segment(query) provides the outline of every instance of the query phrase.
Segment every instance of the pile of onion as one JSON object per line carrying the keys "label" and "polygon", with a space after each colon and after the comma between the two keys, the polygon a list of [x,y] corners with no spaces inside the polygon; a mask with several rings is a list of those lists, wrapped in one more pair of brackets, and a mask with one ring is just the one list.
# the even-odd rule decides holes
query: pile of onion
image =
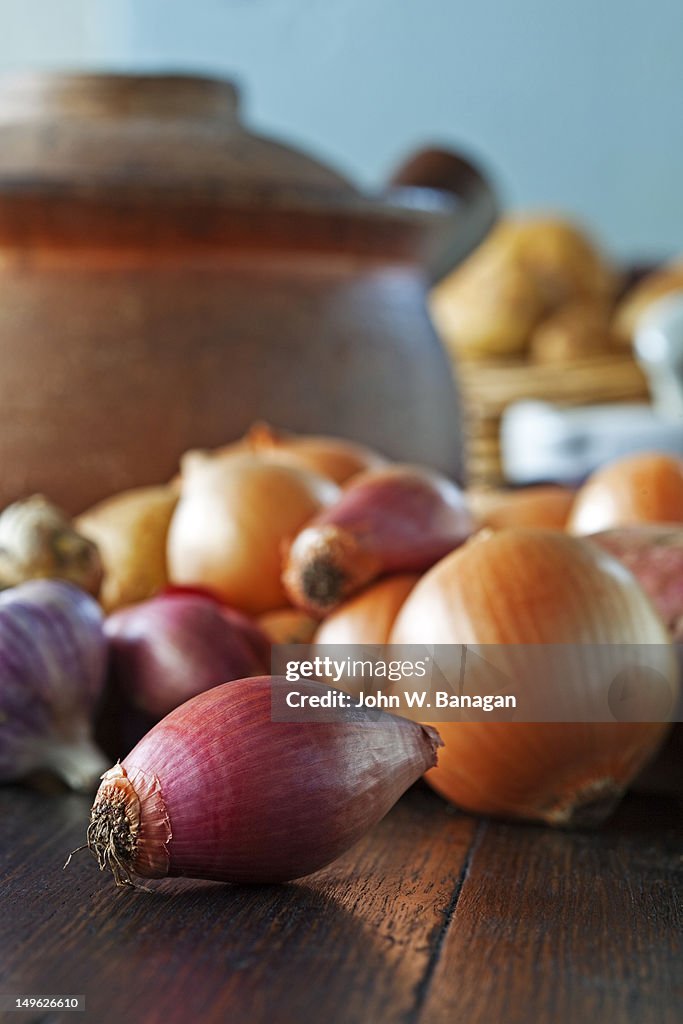
{"label": "pile of onion", "polygon": [[[521,644],[573,644],[572,684],[578,689],[591,685],[580,645],[613,644],[669,644],[667,630],[633,576],[616,559],[587,542],[555,531],[512,529],[479,534],[428,572],[415,587],[400,612],[391,635],[392,644],[495,644],[498,651],[510,651],[506,675],[520,674],[514,647]],[[605,816],[644,764],[655,754],[669,728],[662,722],[464,722],[439,722],[445,746],[436,769],[426,776],[432,786],[462,808],[475,812],[539,820],[555,825],[591,823]],[[677,675],[672,647],[668,684],[676,692]]]}

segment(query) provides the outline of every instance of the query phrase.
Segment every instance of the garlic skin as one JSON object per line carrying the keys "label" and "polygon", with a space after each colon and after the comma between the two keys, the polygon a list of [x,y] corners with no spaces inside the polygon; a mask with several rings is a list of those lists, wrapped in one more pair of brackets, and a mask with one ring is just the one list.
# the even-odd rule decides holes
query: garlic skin
{"label": "garlic skin", "polygon": [[320,684],[301,681],[294,685],[279,677],[258,677],[225,684],[197,696],[176,709],[146,735],[123,761],[105,774],[93,806],[87,841],[101,868],[110,867],[118,884],[132,884],[133,875],[148,877],[181,876],[221,881],[275,883],[302,877],[332,862],[381,819],[407,788],[436,763],[436,748],[441,744],[436,731],[399,717],[352,709],[335,711],[334,720],[306,719],[290,722],[273,721],[271,701],[292,691],[320,695]]}
{"label": "garlic skin", "polygon": [[31,579],[46,578],[60,578],[70,582],[96,597],[99,593],[103,577],[103,568],[97,546],[74,529],[68,517],[41,494],[12,503],[0,515],[0,587],[9,588]]}
{"label": "garlic skin", "polygon": [[34,772],[46,769],[57,775],[73,789],[91,792],[107,764],[92,740],[91,719],[104,684],[108,648],[102,626],[102,613],[94,599],[68,582],[53,580],[37,580],[27,582],[0,594],[0,782],[21,779]]}

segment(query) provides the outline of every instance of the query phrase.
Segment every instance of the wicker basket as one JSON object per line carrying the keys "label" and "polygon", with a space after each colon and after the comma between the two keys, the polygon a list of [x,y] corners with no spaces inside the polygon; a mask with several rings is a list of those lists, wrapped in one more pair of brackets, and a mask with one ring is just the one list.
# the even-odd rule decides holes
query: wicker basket
{"label": "wicker basket", "polygon": [[505,482],[502,470],[500,443],[501,418],[506,406],[515,401],[527,399],[546,400],[560,407],[646,400],[649,394],[645,377],[629,352],[622,352],[555,365],[537,365],[521,359],[504,361],[474,362],[459,359],[457,370],[458,382],[464,405],[466,429],[466,462],[468,481],[473,484],[497,486]]}

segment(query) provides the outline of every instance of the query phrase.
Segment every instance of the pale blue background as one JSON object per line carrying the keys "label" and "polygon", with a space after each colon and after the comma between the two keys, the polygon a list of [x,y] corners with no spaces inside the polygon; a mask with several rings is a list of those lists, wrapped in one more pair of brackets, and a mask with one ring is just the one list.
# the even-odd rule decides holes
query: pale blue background
{"label": "pale blue background", "polygon": [[506,202],[516,207],[556,207],[583,218],[616,254],[626,257],[664,256],[683,250],[683,0],[394,0],[0,0],[0,68],[41,67],[177,68],[233,74],[244,84],[248,117],[259,128],[283,134],[321,154],[367,186],[378,185],[401,156],[420,142],[435,140],[469,148],[492,168]]}

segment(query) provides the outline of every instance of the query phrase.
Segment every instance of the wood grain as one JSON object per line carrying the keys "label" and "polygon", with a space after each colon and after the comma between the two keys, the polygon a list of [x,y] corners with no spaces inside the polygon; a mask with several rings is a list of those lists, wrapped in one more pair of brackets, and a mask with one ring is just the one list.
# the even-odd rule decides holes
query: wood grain
{"label": "wood grain", "polygon": [[99,875],[86,852],[62,873],[64,855],[82,841],[89,805],[76,797],[46,799],[15,790],[0,793],[4,892],[0,947],[3,992],[46,990],[86,993],[89,1015],[100,1024],[122,1021],[171,1024],[268,1021],[283,1024],[319,1019],[331,1022],[402,1021],[412,1012],[416,989],[427,966],[476,828],[474,820],[456,815],[428,791],[411,793],[367,838],[327,870],[304,882],[274,887],[243,887],[175,880],[148,884],[154,893],[115,890],[111,879]]}
{"label": "wood grain", "polygon": [[[609,826],[597,833],[570,833],[478,820],[454,812],[424,786],[417,786],[361,843],[328,869],[298,883],[269,887],[227,886],[181,880],[148,883],[153,892],[118,891],[83,852],[62,872],[64,855],[82,841],[90,801],[74,796],[45,796],[15,788],[0,789],[0,992],[86,993],[86,1019],[102,1024],[219,1024],[291,1024],[319,1020],[329,1024],[410,1024],[466,1021],[502,1024],[582,1024],[598,1020],[618,1024],[667,1024],[679,1019],[682,979],[683,836],[680,798],[630,796]],[[11,1015],[9,1023],[52,1024],[71,1015]]]}
{"label": "wood grain", "polygon": [[680,832],[681,804],[655,798],[628,802],[609,826],[597,833],[561,833],[542,828],[488,823],[471,854],[469,868],[417,1019],[433,1024],[459,1020],[502,1024],[602,1022],[652,1024],[680,1021],[683,992],[683,840]]}

